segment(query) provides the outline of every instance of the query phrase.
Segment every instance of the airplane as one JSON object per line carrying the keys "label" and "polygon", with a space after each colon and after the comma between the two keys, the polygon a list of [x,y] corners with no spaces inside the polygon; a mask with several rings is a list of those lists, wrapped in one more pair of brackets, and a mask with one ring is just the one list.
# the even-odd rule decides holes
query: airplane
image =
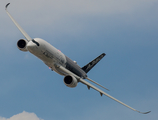
{"label": "airplane", "polygon": [[26,39],[22,39],[18,40],[17,45],[18,49],[24,52],[28,51],[44,62],[51,70],[63,76],[64,76],[64,84],[68,87],[72,88],[76,87],[79,82],[82,83],[88,87],[88,89],[92,88],[100,93],[101,96],[104,95],[125,106],[134,111],[139,112],[137,113],[147,114],[151,112],[152,111],[145,112],[141,112],[133,108],[126,104],[115,98],[98,88],[91,84],[84,79],[86,79],[103,88],[107,90],[109,90],[108,89],[94,81],[89,78],[88,78],[87,74],[103,57],[107,54],[103,53],[99,56],[93,60],[83,67],[81,68],[77,63],[77,62],[72,60],[56,48],[44,40],[40,38],[31,38],[23,29],[15,20],[8,11],[7,9],[10,4],[9,2],[5,7],[5,9],[7,13],[10,18]]}

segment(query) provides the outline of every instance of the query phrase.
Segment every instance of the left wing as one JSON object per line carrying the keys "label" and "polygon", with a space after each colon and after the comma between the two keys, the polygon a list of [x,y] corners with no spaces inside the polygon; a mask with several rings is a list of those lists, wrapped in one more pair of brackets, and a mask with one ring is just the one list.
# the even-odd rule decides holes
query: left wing
{"label": "left wing", "polygon": [[5,9],[8,15],[17,27],[23,35],[24,35],[27,40],[27,41],[31,41],[32,39],[23,29],[15,20],[8,11],[7,9],[10,4],[9,2],[5,7]]}
{"label": "left wing", "polygon": [[56,65],[57,68],[66,73],[70,75],[72,75],[80,82],[86,85],[87,85],[88,88],[92,88],[99,92],[100,92],[101,96],[104,94],[105,95],[110,98],[123,105],[133,110],[134,111],[144,114],[147,114],[151,112],[152,111],[146,112],[141,112],[133,108],[122,102],[108,94],[96,87],[86,81],[73,73],[62,66],[60,65]]}

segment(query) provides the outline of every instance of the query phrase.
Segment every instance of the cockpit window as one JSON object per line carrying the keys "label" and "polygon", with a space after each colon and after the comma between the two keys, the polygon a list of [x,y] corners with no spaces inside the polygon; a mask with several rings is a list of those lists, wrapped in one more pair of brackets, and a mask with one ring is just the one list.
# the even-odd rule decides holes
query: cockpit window
{"label": "cockpit window", "polygon": [[40,46],[40,44],[36,41],[33,39],[32,38],[32,42],[36,44],[38,46]]}

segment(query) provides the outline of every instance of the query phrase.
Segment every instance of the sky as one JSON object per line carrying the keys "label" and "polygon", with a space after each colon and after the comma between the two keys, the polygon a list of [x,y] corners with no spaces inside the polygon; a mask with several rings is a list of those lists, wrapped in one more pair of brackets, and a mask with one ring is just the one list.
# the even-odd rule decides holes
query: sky
{"label": "sky", "polygon": [[[158,95],[157,93],[158,89],[157,85],[158,85],[158,30],[158,0],[80,0],[76,1],[72,0],[13,0],[1,0],[0,3],[0,56],[0,67],[0,120],[82,120],[97,120],[152,120],[156,120],[158,117]],[[5,5],[9,2],[11,3],[8,9],[12,15],[27,33],[33,38],[41,38],[52,44],[55,47],[59,49],[66,55],[73,60],[77,61],[78,65],[83,66],[101,54],[106,53],[105,57],[88,73],[88,77],[99,83],[109,89],[111,90],[109,91],[104,90],[109,94],[136,109],[143,112],[150,111],[152,112],[146,115],[140,114],[131,110],[112,100],[105,96],[101,97],[99,93],[92,89],[88,91],[87,87],[79,82],[76,88],[71,88],[64,86],[63,77],[52,71],[40,60],[28,52],[23,52],[18,49],[16,45],[17,41],[24,37],[19,31],[7,15],[5,11]]]}

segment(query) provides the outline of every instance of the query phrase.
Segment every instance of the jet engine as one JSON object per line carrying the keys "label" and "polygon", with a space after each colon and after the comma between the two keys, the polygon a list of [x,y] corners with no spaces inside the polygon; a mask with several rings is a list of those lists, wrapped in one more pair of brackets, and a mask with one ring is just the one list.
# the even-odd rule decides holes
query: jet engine
{"label": "jet engine", "polygon": [[26,46],[27,46],[28,41],[24,39],[20,39],[17,43],[17,45],[18,49],[25,52],[28,51]]}
{"label": "jet engine", "polygon": [[76,78],[74,76],[68,75],[64,77],[64,84],[69,87],[73,88],[77,86],[78,82]]}

